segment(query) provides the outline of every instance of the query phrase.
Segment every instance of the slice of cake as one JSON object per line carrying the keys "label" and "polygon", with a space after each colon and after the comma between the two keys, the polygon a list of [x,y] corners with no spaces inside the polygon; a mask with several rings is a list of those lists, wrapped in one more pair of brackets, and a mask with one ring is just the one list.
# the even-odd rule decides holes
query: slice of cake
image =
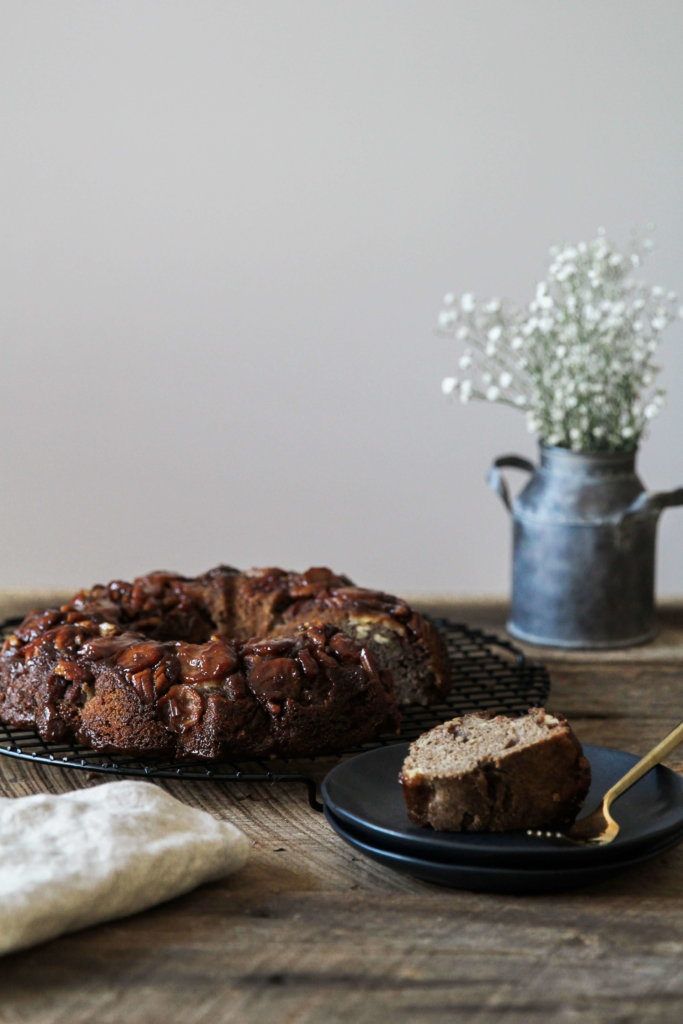
{"label": "slice of cake", "polygon": [[578,740],[563,716],[550,714],[544,708],[532,708],[525,716],[513,717],[484,711],[468,714],[444,723],[425,733],[412,743],[399,776],[410,820],[415,824],[445,831],[479,832],[562,826],[572,822],[582,805],[590,786],[590,768]]}

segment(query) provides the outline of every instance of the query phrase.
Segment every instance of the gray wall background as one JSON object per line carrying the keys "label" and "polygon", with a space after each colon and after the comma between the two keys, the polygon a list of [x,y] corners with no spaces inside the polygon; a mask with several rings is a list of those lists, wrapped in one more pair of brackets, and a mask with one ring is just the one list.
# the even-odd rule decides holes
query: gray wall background
{"label": "gray wall background", "polygon": [[[79,586],[164,566],[191,574],[223,561],[242,566],[327,564],[365,583],[404,593],[505,594],[509,589],[510,528],[502,507],[483,482],[490,460],[502,451],[536,454],[522,418],[501,408],[451,404],[441,396],[440,378],[456,369],[457,350],[433,331],[447,290],[530,299],[552,243],[591,237],[601,224],[620,243],[652,220],[658,246],[642,270],[645,278],[683,293],[682,5],[679,0],[419,0],[224,0],[6,1],[0,4],[1,136],[1,495],[0,586]],[[683,324],[667,331],[661,362],[669,400],[640,455],[641,475],[652,489],[683,485]],[[659,593],[683,593],[683,515],[674,509],[663,516],[659,538]]]}

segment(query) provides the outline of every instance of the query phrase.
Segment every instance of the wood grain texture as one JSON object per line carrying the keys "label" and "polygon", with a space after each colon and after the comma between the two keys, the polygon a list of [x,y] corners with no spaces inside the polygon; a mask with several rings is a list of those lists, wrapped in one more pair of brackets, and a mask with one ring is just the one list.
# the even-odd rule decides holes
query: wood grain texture
{"label": "wood grain texture", "polygon": [[[583,1021],[616,1024],[677,1024],[683,1015],[683,847],[678,847],[646,865],[584,889],[543,896],[504,896],[452,890],[413,880],[366,859],[345,844],[309,806],[303,785],[195,783],[159,782],[176,797],[238,824],[252,840],[251,859],[242,872],[142,914],[74,934],[0,960],[0,1021],[4,1024],[75,1024],[172,1021],[294,1024],[469,1021],[478,1024],[539,1024]],[[683,615],[672,605],[665,632],[649,647],[607,655],[527,650],[548,665],[552,684],[550,707],[568,714],[582,741],[643,753],[683,717]],[[106,781],[76,770],[34,765],[0,756],[0,796],[63,791]],[[438,609],[455,619],[503,633],[505,609],[500,604],[452,603]],[[0,611],[5,616],[18,607],[16,598],[5,594]],[[683,749],[666,762],[683,771]],[[325,761],[315,769],[321,777],[331,762]]]}

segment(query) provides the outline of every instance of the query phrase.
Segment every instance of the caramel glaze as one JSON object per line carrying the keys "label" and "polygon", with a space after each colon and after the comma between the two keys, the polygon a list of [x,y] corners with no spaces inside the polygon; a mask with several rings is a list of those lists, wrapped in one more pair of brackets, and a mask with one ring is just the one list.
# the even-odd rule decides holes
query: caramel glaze
{"label": "caramel glaze", "polygon": [[398,732],[400,718],[392,673],[368,644],[344,631],[343,622],[355,616],[374,616],[390,624],[397,636],[429,640],[429,627],[403,601],[386,594],[354,587],[348,578],[319,567],[300,574],[273,568],[242,572],[221,565],[200,577],[190,578],[158,571],[129,582],[117,581],[80,592],[59,608],[30,614],[6,641],[0,654],[0,717],[9,724],[35,728],[46,741],[73,739],[87,746],[114,752],[209,758],[268,756],[305,756],[333,751],[371,739],[382,732]]}

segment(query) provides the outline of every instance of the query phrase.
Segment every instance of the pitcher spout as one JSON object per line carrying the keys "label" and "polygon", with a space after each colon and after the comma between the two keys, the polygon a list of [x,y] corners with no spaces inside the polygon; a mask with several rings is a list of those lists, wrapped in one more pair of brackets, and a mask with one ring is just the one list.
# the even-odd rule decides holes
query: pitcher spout
{"label": "pitcher spout", "polygon": [[665,492],[644,492],[638,496],[624,513],[622,518],[643,513],[651,513],[658,517],[665,508],[683,505],[683,488],[678,488]]}

